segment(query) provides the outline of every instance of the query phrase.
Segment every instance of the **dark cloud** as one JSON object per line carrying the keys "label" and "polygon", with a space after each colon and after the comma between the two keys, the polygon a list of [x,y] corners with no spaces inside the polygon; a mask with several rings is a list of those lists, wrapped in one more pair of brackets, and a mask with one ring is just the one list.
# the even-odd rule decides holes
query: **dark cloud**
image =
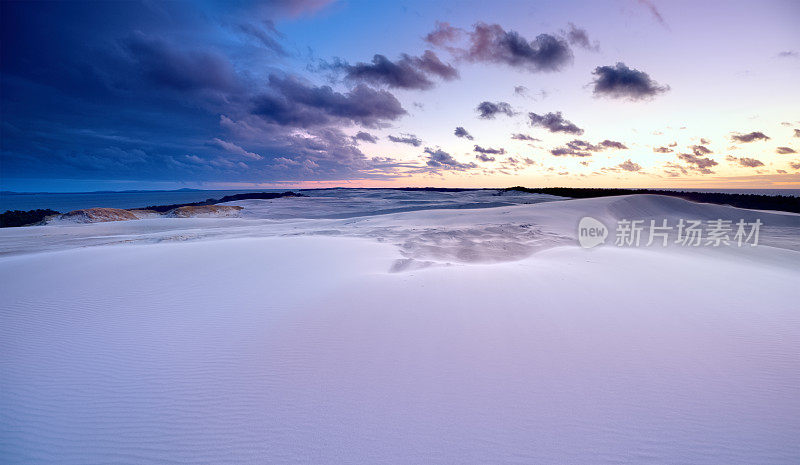
{"label": "dark cloud", "polygon": [[785,147],[781,146],[782,147],[777,147],[776,152],[776,153],[781,154],[792,154],[797,153],[795,150],[789,147]]}
{"label": "dark cloud", "polygon": [[726,160],[733,163],[736,163],[743,167],[749,167],[753,168],[757,167],[764,166],[764,163],[759,160],[751,158],[745,157],[741,157],[727,156]]}
{"label": "dark cloud", "polygon": [[794,137],[796,138],[800,138],[800,129],[794,129]]}
{"label": "dark cloud", "polygon": [[551,150],[550,153],[554,156],[567,156],[584,157],[588,157],[592,155],[592,153],[587,151],[576,150],[569,147],[558,147]]}
{"label": "dark cloud", "polygon": [[712,151],[706,147],[701,145],[695,145],[691,147],[691,148],[695,156],[703,156],[712,153]]}
{"label": "dark cloud", "polygon": [[392,61],[383,55],[375,54],[370,64],[361,62],[352,65],[346,62],[338,61],[332,64],[324,64],[323,68],[344,71],[346,79],[365,82],[375,85],[383,85],[392,88],[429,90],[435,84],[428,76],[434,76],[446,80],[452,80],[459,77],[458,71],[450,65],[442,62],[434,52],[427,50],[420,58],[404,54],[396,61]]}
{"label": "dark cloud", "polygon": [[523,96],[523,97],[528,95],[529,90],[527,87],[520,85],[514,87],[514,94],[519,96]]}
{"label": "dark cloud", "polygon": [[683,166],[676,163],[669,162],[665,164],[665,168],[664,173],[671,177],[677,177],[681,175],[685,176],[689,174],[688,170]]}
{"label": "dark cloud", "polygon": [[592,144],[586,141],[575,139],[566,144],[568,148],[578,151],[592,151],[594,152],[603,150],[600,146]]}
{"label": "dark cloud", "polygon": [[504,154],[506,153],[505,149],[501,148],[497,149],[491,148],[485,148],[478,145],[474,145],[474,151],[483,154]]}
{"label": "dark cloud", "polygon": [[433,45],[440,46],[444,46],[450,43],[456,42],[464,32],[462,29],[451,26],[448,22],[438,22],[437,20],[435,30],[425,36],[424,40]]}
{"label": "dark cloud", "polygon": [[469,34],[470,45],[465,55],[467,60],[498,63],[502,63],[510,66],[523,68],[533,71],[555,71],[572,62],[572,53],[566,41],[548,34],[540,34],[530,42],[515,31],[506,31],[500,26],[496,24],[477,23]]}
{"label": "dark cloud", "polygon": [[[459,58],[474,62],[498,63],[531,71],[557,71],[572,62],[573,54],[566,40],[549,34],[541,34],[532,40],[528,40],[515,31],[506,31],[499,25],[480,22],[473,26],[473,31],[465,31],[445,23],[437,23],[436,29],[426,36],[426,40],[430,43],[447,49]],[[467,35],[468,42],[465,48],[450,44],[458,42],[463,35]]]}
{"label": "dark cloud", "polygon": [[629,148],[623,144],[623,143],[615,141],[607,140],[603,140],[599,145],[604,148],[610,148],[612,149],[625,150]]}
{"label": "dark cloud", "polygon": [[709,168],[719,164],[713,159],[705,158],[701,155],[695,153],[693,154],[679,153],[678,158],[684,161],[690,165],[695,170],[703,174],[711,174],[714,172]]}
{"label": "dark cloud", "polygon": [[657,147],[652,150],[656,153],[671,153],[674,151],[670,148],[666,147],[661,146],[663,147]]}
{"label": "dark cloud", "polygon": [[587,31],[584,29],[576,27],[573,23],[569,23],[569,28],[566,32],[567,39],[571,45],[577,46],[590,51],[599,51],[599,45],[597,42],[591,43]]}
{"label": "dark cloud", "polygon": [[639,164],[632,162],[630,159],[618,165],[618,168],[624,170],[624,171],[635,172],[639,171],[643,168]]}
{"label": "dark cloud", "polygon": [[592,82],[594,95],[620,99],[625,99],[633,101],[651,98],[670,89],[669,86],[661,86],[649,77],[647,73],[627,67],[624,63],[619,62],[614,66],[599,66],[592,72],[596,79]]}
{"label": "dark cloud", "polygon": [[421,145],[422,141],[416,136],[412,134],[401,134],[400,136],[396,136],[390,135],[388,137],[390,141],[397,143],[401,143],[411,145],[417,147]]}
{"label": "dark cloud", "polygon": [[705,138],[701,138],[700,141],[701,144],[703,145],[707,145],[711,143],[711,141]]}
{"label": "dark cloud", "polygon": [[340,179],[363,178],[386,179],[401,176],[401,169],[408,168],[406,164],[384,157],[367,158],[357,147],[354,140],[336,128],[312,128],[301,134],[293,133],[284,137],[280,150],[283,155],[273,158],[270,176],[293,179]]}
{"label": "dark cloud", "polygon": [[434,149],[426,147],[424,151],[428,156],[427,166],[439,170],[449,170],[462,171],[474,168],[478,168],[476,164],[471,162],[466,164],[465,163],[461,163],[456,160],[448,153],[440,149]]}
{"label": "dark cloud", "polygon": [[186,51],[179,50],[172,45],[160,39],[137,32],[124,41],[124,45],[131,57],[136,63],[136,67],[146,79],[150,80],[154,84],[178,90],[199,90],[203,89],[232,90],[236,79],[232,65],[225,58],[212,52]]}
{"label": "dark cloud", "polygon": [[800,162],[791,162],[790,165],[793,169],[798,170],[800,170]]}
{"label": "dark cloud", "polygon": [[465,128],[461,127],[456,127],[454,133],[454,135],[460,138],[464,138],[469,140],[473,140],[474,138],[473,137]]}
{"label": "dark cloud", "polygon": [[550,112],[543,115],[533,113],[529,113],[530,123],[533,127],[540,126],[554,133],[562,132],[565,133],[579,135],[583,134],[584,130],[578,127],[573,123],[563,118],[562,113],[558,112],[554,113]]}
{"label": "dark cloud", "polygon": [[495,161],[495,158],[484,154],[478,154],[475,158],[483,162],[491,162]]}
{"label": "dark cloud", "polygon": [[513,116],[516,114],[508,103],[504,102],[494,102],[484,101],[477,106],[476,110],[479,114],[479,117],[485,119],[493,119],[498,114],[504,114],[508,116]]}
{"label": "dark cloud", "polygon": [[779,53],[778,52],[778,57],[783,58],[796,58],[800,57],[800,53],[796,51],[792,50],[787,50],[789,51],[783,51]]}
{"label": "dark cloud", "polygon": [[587,157],[592,155],[592,152],[599,152],[608,149],[628,149],[625,145],[619,142],[607,140],[605,140],[597,144],[593,144],[587,141],[575,139],[567,143],[565,147],[558,147],[550,151],[553,156],[566,156]]}
{"label": "dark cloud", "polygon": [[407,113],[396,98],[390,93],[384,90],[376,90],[360,84],[347,93],[338,93],[328,86],[317,87],[305,83],[294,77],[280,77],[270,74],[268,82],[272,92],[255,98],[253,113],[269,121],[280,125],[306,127],[342,122],[352,122],[368,127],[379,127],[387,120],[394,120]]}
{"label": "dark cloud", "polygon": [[280,36],[269,19],[314,12],[322,2],[237,3],[227,8],[223,19],[209,2],[145,4],[134,2],[83,2],[21,3],[2,2],[0,36],[0,98],[3,178],[69,179],[71,189],[93,180],[164,181],[172,185],[182,182],[261,182],[304,179],[333,180],[398,178],[410,167],[390,159],[371,160],[358,149],[357,140],[342,130],[348,126],[383,127],[407,113],[391,93],[358,85],[348,91],[314,84],[273,70],[266,84],[256,77],[278,67]]}
{"label": "dark cloud", "polygon": [[738,159],[739,163],[739,164],[745,167],[755,167],[764,166],[764,163],[759,160],[751,158],[742,157]]}
{"label": "dark cloud", "polygon": [[375,136],[367,132],[364,131],[360,131],[352,138],[356,141],[361,141],[376,144],[379,139]]}
{"label": "dark cloud", "polygon": [[511,135],[511,139],[515,140],[526,141],[534,142],[537,141],[541,141],[541,140],[526,134],[520,133],[515,133]]}
{"label": "dark cloud", "polygon": [[433,75],[445,80],[450,80],[457,79],[459,75],[458,71],[448,63],[442,62],[434,52],[430,50],[426,50],[421,57],[411,57],[410,59],[415,66],[431,75]]}
{"label": "dark cloud", "polygon": [[737,142],[748,143],[757,140],[761,140],[765,141],[771,138],[767,136],[761,132],[756,131],[745,134],[735,134],[731,136],[731,139]]}

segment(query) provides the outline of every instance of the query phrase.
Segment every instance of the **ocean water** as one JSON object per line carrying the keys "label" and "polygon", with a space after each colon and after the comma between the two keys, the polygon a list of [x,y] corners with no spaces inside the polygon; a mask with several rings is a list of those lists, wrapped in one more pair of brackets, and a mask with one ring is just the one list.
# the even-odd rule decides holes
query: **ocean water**
{"label": "ocean water", "polygon": [[[251,192],[283,192],[290,189],[257,189],[255,190],[193,190],[101,192],[65,193],[16,193],[4,192],[0,193],[0,212],[15,210],[52,209],[63,213],[78,209],[97,207],[132,209],[155,205],[163,205],[203,201],[210,198],[217,199],[227,195]],[[800,189],[663,189],[675,191],[713,192],[770,195],[788,195],[800,197]],[[363,193],[363,189],[326,189],[313,191],[315,196],[332,197],[347,197],[355,191]],[[383,190],[375,189],[377,193]]]}
{"label": "ocean water", "polygon": [[131,209],[157,205],[198,202],[211,198],[218,199],[227,195],[250,192],[282,192],[288,189],[260,189],[256,190],[197,190],[105,192],[65,193],[0,193],[0,211],[15,210],[52,209],[63,213],[83,208],[100,207]]}

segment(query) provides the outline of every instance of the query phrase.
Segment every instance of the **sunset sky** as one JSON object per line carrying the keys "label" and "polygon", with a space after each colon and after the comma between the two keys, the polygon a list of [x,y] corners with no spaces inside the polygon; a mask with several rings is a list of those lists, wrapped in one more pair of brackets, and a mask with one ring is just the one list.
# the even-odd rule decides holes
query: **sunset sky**
{"label": "sunset sky", "polygon": [[2,117],[0,189],[19,191],[72,191],[110,189],[385,186],[505,187],[510,186],[800,188],[800,1],[675,1],[637,0],[553,2],[282,0],[261,2],[2,2],[0,66]]}

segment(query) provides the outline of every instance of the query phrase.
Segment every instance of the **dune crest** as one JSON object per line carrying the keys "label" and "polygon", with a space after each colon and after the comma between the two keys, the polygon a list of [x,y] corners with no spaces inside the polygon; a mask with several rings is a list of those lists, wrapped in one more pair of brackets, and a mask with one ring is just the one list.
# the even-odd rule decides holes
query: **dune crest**
{"label": "dune crest", "polygon": [[115,221],[125,221],[139,219],[136,215],[127,210],[121,209],[97,207],[93,208],[75,210],[62,215],[57,219],[81,223],[91,223]]}
{"label": "dune crest", "polygon": [[185,206],[173,209],[166,213],[165,216],[172,217],[186,218],[191,217],[231,217],[238,216],[239,212],[244,207],[231,205],[205,205],[203,206]]}

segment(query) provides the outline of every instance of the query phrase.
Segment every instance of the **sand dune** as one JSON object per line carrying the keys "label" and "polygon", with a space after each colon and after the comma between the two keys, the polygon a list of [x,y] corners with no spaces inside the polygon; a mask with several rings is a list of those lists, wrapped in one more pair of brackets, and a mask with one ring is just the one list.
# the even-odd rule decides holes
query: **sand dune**
{"label": "sand dune", "polygon": [[50,217],[45,220],[45,224],[58,225],[73,223],[99,223],[158,218],[162,216],[172,218],[223,218],[238,217],[243,207],[232,205],[205,205],[201,206],[186,206],[174,208],[162,214],[152,210],[133,209],[129,210],[113,208],[90,208],[71,211],[67,213]]}
{"label": "sand dune", "polygon": [[[800,360],[800,319],[794,294],[800,273],[799,216],[755,212],[646,195],[470,209],[422,210],[343,218],[347,205],[325,206],[325,218],[308,218],[309,204],[297,209],[300,217],[275,219],[267,201],[242,203],[242,218],[163,218],[92,224],[45,226],[0,231],[2,304],[0,311],[0,454],[7,463],[663,463],[786,464],[800,462]],[[609,245],[583,250],[574,241],[578,219],[586,214],[607,222],[630,217],[758,218],[765,223],[764,246],[749,248],[625,248]]]}
{"label": "sand dune", "polygon": [[127,210],[114,208],[106,208],[96,207],[71,211],[50,220],[56,222],[94,223],[100,222],[119,221],[126,221],[140,219],[135,214]]}
{"label": "sand dune", "polygon": [[[427,193],[432,199],[424,203],[414,191],[414,199],[402,192],[396,199],[372,199],[382,207],[368,206],[375,191],[366,191],[370,198],[363,198],[346,190],[348,198],[336,198],[320,206],[316,214],[312,208],[319,198],[305,197],[234,202],[229,205],[244,207],[234,217],[219,219],[212,217],[170,218],[161,216],[144,220],[74,226],[59,225],[0,230],[0,251],[6,254],[69,248],[77,246],[125,243],[150,243],[232,237],[264,237],[298,235],[365,237],[395,244],[413,258],[423,259],[440,253],[428,247],[450,248],[450,252],[442,251],[443,260],[492,262],[518,259],[552,246],[575,244],[577,225],[581,217],[591,216],[607,223],[610,228],[620,219],[720,219],[753,221],[758,218],[764,223],[760,243],[774,247],[799,250],[800,215],[776,212],[760,212],[718,205],[700,204],[665,196],[639,195],[562,201],[548,196],[518,197],[517,203],[494,208],[484,206],[495,201],[491,191],[475,191],[464,201],[456,202],[452,193]],[[417,210],[377,214],[373,212],[397,209],[411,200],[422,202]],[[460,242],[474,250],[453,249],[450,245]],[[434,204],[447,205],[445,210],[431,208]],[[482,208],[466,208],[480,203]]]}
{"label": "sand dune", "polygon": [[187,206],[179,207],[169,211],[165,215],[169,217],[183,218],[198,217],[206,217],[210,218],[225,217],[233,217],[238,216],[243,207],[231,205],[205,205],[203,206]]}

